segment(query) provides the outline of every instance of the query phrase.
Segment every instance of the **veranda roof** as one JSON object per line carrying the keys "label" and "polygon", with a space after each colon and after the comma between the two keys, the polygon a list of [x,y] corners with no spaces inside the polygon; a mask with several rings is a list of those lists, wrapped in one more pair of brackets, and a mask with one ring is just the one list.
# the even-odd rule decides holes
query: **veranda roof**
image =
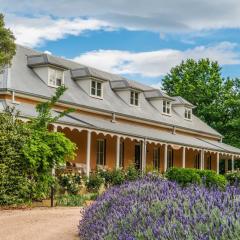
{"label": "veranda roof", "polygon": [[[188,136],[181,134],[173,134],[169,132],[162,130],[155,129],[150,127],[141,126],[120,121],[113,122],[108,119],[99,118],[92,115],[88,115],[75,112],[67,115],[60,119],[58,123],[66,125],[73,127],[77,127],[87,129],[91,129],[111,133],[139,138],[164,143],[174,144],[182,146],[190,147],[207,150],[227,153],[236,154],[240,154],[240,149],[231,146],[217,141],[203,139],[192,136]],[[26,117],[27,118],[36,116],[35,106],[31,104],[27,103],[22,103],[17,105],[16,104],[16,109],[20,111],[22,117]],[[0,109],[5,107],[8,105],[11,105],[11,100],[5,101],[0,101]],[[59,111],[53,111],[53,115],[57,115]]]}

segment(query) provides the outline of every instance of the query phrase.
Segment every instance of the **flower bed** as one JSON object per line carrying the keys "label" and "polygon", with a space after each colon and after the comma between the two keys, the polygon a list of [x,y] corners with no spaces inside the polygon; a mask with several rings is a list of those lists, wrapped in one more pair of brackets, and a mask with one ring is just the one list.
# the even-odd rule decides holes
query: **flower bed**
{"label": "flower bed", "polygon": [[239,239],[240,225],[239,221],[240,215],[240,189],[232,187],[228,187],[225,192],[215,189],[207,189],[203,187],[194,185],[184,188],[172,182],[163,180],[157,177],[151,176],[147,176],[142,179],[111,188],[97,199],[97,201],[86,210],[79,226],[80,240],[119,239],[203,239]]}

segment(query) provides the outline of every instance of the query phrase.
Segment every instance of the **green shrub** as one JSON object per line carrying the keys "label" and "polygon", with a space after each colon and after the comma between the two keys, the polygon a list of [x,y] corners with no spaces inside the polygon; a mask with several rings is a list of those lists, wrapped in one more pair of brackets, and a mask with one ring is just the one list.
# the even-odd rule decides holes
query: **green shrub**
{"label": "green shrub", "polygon": [[86,178],[85,181],[85,186],[86,186],[88,191],[92,191],[96,192],[99,191],[99,190],[101,186],[104,182],[104,180],[99,174],[95,173],[89,176],[89,178]]}
{"label": "green shrub", "polygon": [[129,166],[126,171],[125,176],[126,180],[131,181],[137,180],[140,176],[141,176],[140,171],[139,171],[132,165],[133,166]]}
{"label": "green shrub", "polygon": [[240,183],[240,171],[236,171],[232,172],[229,172],[225,174],[225,176],[230,185],[239,185]]}
{"label": "green shrub", "polygon": [[166,173],[166,175],[165,175],[168,180],[177,182],[178,183],[183,186],[186,186],[190,184],[199,184],[201,183],[201,179],[199,175],[195,169],[191,169],[185,168],[186,169],[180,168],[170,168]]}
{"label": "green shrub", "polygon": [[111,173],[111,184],[114,185],[118,185],[122,184],[125,180],[125,175],[124,171],[123,171],[119,169],[115,170],[114,169]]}
{"label": "green shrub", "polygon": [[196,170],[197,174],[198,173],[202,180],[202,183],[207,187],[217,187],[223,189],[225,188],[227,183],[226,178],[222,175],[218,174],[214,171],[208,170]]}
{"label": "green shrub", "polygon": [[178,183],[183,186],[186,186],[190,184],[202,184],[206,186],[207,187],[217,187],[222,189],[226,187],[227,182],[225,177],[216,173],[216,172],[209,170],[202,170],[186,168],[185,169],[181,168],[172,168],[167,171],[166,175],[166,178],[172,181],[176,181]]}
{"label": "green shrub", "polygon": [[73,194],[77,194],[79,192],[81,184],[81,179],[82,179],[80,174],[78,173],[63,173],[58,176],[58,178],[59,184],[62,189],[63,190],[68,192],[66,193]]}
{"label": "green shrub", "polygon": [[101,169],[97,171],[97,173],[100,177],[104,179],[105,185],[105,187],[109,187],[111,185],[112,181],[112,172],[108,170],[105,170]]}

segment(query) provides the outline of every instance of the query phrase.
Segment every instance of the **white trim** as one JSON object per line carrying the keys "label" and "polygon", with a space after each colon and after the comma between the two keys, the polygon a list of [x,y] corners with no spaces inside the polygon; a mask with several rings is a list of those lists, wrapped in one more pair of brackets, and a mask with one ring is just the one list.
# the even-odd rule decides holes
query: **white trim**
{"label": "white trim", "polygon": [[[90,82],[90,92],[89,92],[91,97],[96,98],[102,100],[103,100],[103,81],[94,79],[91,79]],[[92,82],[95,82],[96,86],[95,87],[95,93],[97,93],[97,83],[100,83],[101,85],[101,96],[99,96],[96,94],[97,95],[93,94],[92,93]]]}
{"label": "white trim", "polygon": [[50,71],[53,70],[55,71],[55,75],[56,73],[56,71],[61,72],[62,74],[61,86],[63,86],[65,81],[64,78],[65,80],[64,75],[64,70],[52,67],[48,67],[47,72],[48,70],[48,76],[47,83],[49,87],[57,88],[60,87],[60,86],[52,84],[51,84],[49,80],[50,80]]}
{"label": "white trim", "polygon": [[[162,114],[166,115],[171,116],[172,110],[172,105],[171,101],[167,100],[163,100],[162,105],[162,112],[161,110]],[[164,107],[164,103],[166,103],[165,109],[166,107],[166,112],[163,111]],[[167,111],[169,108],[169,114]]]}

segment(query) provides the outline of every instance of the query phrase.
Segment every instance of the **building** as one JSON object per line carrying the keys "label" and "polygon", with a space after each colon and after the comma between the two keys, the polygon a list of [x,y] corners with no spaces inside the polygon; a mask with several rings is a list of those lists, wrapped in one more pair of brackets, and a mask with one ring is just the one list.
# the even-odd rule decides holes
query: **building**
{"label": "building", "polygon": [[3,69],[0,75],[0,110],[9,105],[15,105],[21,114],[21,119],[26,120],[30,117],[36,116],[35,105],[50,98],[54,93],[57,87],[63,84],[68,88],[61,100],[55,107],[53,114],[70,107],[75,109],[75,112],[67,115],[51,126],[52,130],[64,132],[66,136],[76,143],[78,147],[76,158],[74,162],[76,166],[83,169],[87,175],[98,166],[111,169],[116,168],[125,168],[134,163],[136,168],[144,170],[148,166],[162,172],[173,166],[206,169],[212,169],[218,172],[234,169],[235,160],[240,159],[240,149],[222,143],[222,135],[203,122],[192,113],[193,105],[181,97],[171,97],[160,90],[119,76],[81,65],[75,62],[43,53],[21,46],[17,46],[17,52],[10,66]]}

